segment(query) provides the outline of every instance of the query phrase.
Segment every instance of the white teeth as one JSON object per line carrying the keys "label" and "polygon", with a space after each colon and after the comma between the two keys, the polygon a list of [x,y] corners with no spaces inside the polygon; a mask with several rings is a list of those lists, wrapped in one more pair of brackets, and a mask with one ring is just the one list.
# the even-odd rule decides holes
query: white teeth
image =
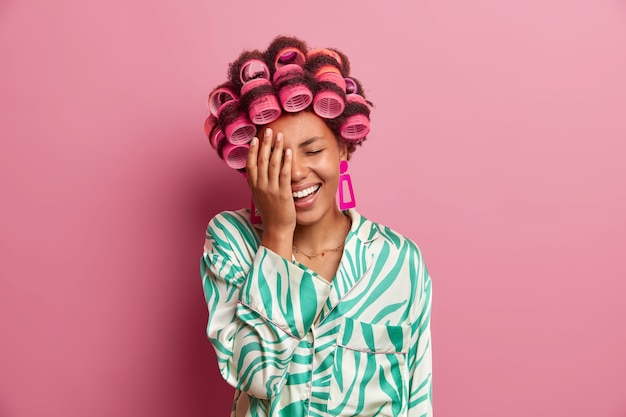
{"label": "white teeth", "polygon": [[294,198],[302,198],[307,196],[313,193],[319,189],[319,186],[313,186],[306,189],[300,191],[294,192],[292,194]]}

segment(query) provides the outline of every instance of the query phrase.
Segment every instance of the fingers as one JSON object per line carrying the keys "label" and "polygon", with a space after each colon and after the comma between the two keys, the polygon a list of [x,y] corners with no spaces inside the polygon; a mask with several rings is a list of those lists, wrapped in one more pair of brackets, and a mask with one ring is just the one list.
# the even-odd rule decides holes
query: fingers
{"label": "fingers", "polygon": [[258,147],[259,141],[257,137],[254,137],[250,143],[249,149],[247,157],[246,166],[247,178],[249,186],[252,186],[257,183],[257,169]]}
{"label": "fingers", "polygon": [[247,168],[255,172],[257,184],[270,184],[277,185],[280,171],[283,163],[284,137],[282,133],[274,134],[271,128],[266,128],[263,137],[255,148],[251,147],[249,151],[247,163]]}
{"label": "fingers", "polygon": [[270,156],[268,167],[268,182],[273,185],[278,187],[279,183],[279,174],[281,169],[283,157],[283,133],[277,133],[274,142],[274,146]]}
{"label": "fingers", "polygon": [[256,186],[259,182],[263,183],[267,183],[267,160],[269,157],[269,150],[271,147],[271,130],[269,128],[265,130],[263,138],[260,140],[255,136],[250,143],[246,164],[246,168],[248,180],[248,184],[252,187]]}
{"label": "fingers", "polygon": [[266,127],[261,138],[254,138],[250,143],[246,165],[248,184],[252,193],[255,206],[262,218],[267,230],[279,228],[293,232],[296,213],[294,201],[292,196],[291,179],[291,171],[293,156],[293,151],[285,146],[290,141],[286,142],[283,133],[274,133],[272,129]]}
{"label": "fingers", "polygon": [[273,132],[271,128],[266,128],[262,140],[261,138],[260,146],[258,151],[257,164],[257,184],[263,186],[268,183],[268,167],[270,158],[273,139]]}
{"label": "fingers", "polygon": [[292,154],[292,149],[287,148],[284,153],[284,159],[282,167],[280,173],[279,181],[280,187],[289,189],[288,190],[291,194],[291,176]]}

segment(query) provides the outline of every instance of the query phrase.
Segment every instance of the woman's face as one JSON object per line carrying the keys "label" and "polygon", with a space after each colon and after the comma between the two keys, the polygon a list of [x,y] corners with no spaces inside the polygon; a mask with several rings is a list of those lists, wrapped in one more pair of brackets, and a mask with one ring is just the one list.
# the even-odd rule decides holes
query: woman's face
{"label": "woman's face", "polygon": [[[339,144],[333,133],[323,120],[312,112],[305,111],[293,114],[283,114],[280,118],[266,126],[272,129],[274,133],[282,133],[284,137],[284,147],[292,149],[292,156],[291,183],[296,211],[296,223],[302,225],[310,225],[331,216],[338,210],[335,198],[338,185],[340,161],[347,158],[347,149],[344,143]],[[258,134],[260,138],[263,134],[264,128]]]}

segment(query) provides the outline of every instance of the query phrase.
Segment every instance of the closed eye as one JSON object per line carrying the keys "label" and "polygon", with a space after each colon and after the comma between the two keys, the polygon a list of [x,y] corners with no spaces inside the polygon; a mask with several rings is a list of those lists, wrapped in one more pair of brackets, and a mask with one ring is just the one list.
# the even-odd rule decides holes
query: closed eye
{"label": "closed eye", "polygon": [[309,156],[315,155],[320,153],[325,149],[319,149],[317,150],[306,151],[305,154],[307,155],[311,155]]}

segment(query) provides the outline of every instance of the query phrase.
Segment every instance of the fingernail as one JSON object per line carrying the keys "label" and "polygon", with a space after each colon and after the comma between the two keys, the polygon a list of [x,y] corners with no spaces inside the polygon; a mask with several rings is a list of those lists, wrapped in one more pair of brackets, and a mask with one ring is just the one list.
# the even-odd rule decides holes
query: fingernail
{"label": "fingernail", "polygon": [[250,146],[256,146],[257,142],[258,142],[258,138],[257,137],[253,137],[253,138],[250,143]]}
{"label": "fingernail", "polygon": [[264,133],[264,137],[267,138],[271,137],[272,132],[270,128],[267,128]]}
{"label": "fingernail", "polygon": [[290,156],[291,154],[291,149],[289,148],[285,150],[285,156]]}

